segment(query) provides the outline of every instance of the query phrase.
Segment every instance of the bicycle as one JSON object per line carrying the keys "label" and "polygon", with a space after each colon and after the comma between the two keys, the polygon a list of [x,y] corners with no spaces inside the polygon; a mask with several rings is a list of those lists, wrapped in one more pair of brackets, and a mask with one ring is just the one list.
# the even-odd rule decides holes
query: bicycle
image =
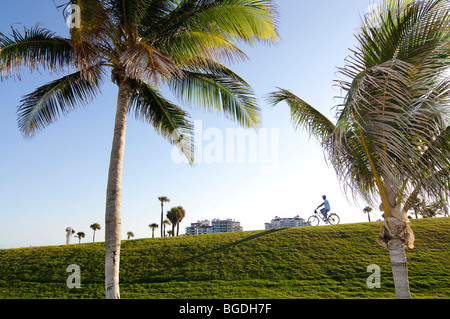
{"label": "bicycle", "polygon": [[340,220],[339,216],[335,213],[329,214],[327,218],[320,212],[317,211],[317,208],[314,212],[314,215],[310,216],[307,221],[311,226],[315,226],[319,225],[321,219],[325,224],[333,225],[335,225],[339,224]]}

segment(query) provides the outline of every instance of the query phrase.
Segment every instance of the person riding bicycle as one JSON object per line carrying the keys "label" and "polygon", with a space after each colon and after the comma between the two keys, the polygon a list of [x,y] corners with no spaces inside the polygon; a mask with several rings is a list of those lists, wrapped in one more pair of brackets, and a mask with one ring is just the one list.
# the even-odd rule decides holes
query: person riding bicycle
{"label": "person riding bicycle", "polygon": [[330,210],[330,206],[329,201],[326,199],[326,195],[323,195],[322,197],[324,201],[323,202],[323,203],[316,208],[316,210],[323,206],[325,207],[320,210],[320,211],[326,219],[328,219],[327,214]]}

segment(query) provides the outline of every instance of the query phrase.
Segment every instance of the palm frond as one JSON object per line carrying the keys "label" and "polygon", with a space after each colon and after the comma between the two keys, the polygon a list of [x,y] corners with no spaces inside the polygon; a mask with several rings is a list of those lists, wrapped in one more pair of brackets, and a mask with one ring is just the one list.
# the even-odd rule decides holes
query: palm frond
{"label": "palm frond", "polygon": [[331,134],[332,134],[336,126],[329,119],[316,109],[304,101],[288,90],[279,88],[279,90],[269,94],[268,101],[274,106],[282,102],[286,102],[289,106],[291,110],[291,119],[296,129],[300,128],[305,129],[312,135],[318,139],[321,144],[326,145]]}
{"label": "palm frond", "polygon": [[169,140],[173,144],[177,146],[191,164],[194,162],[194,152],[193,127],[189,119],[189,115],[184,111],[161,96],[159,92],[151,86],[141,81],[135,81],[134,90],[129,101],[129,112],[135,115],[136,118],[144,121],[152,125],[158,133]]}
{"label": "palm frond", "polygon": [[79,23],[79,27],[75,27],[70,29],[71,43],[74,53],[74,62],[79,70],[83,71],[96,64],[106,56],[110,60],[118,62],[120,35],[115,26],[111,12],[104,2],[100,0],[71,0],[72,3],[77,5],[80,10]]}
{"label": "palm frond", "polygon": [[17,111],[19,128],[22,133],[25,137],[31,137],[58,119],[61,115],[65,115],[78,108],[85,105],[100,93],[100,87],[103,82],[102,77],[105,74],[100,66],[94,66],[89,69],[89,76],[85,77],[80,71],[74,73],[53,81],[36,89],[34,92],[27,95],[22,99]]}
{"label": "palm frond", "polygon": [[209,110],[217,111],[220,114],[224,114],[228,118],[236,121],[243,126],[249,128],[257,128],[259,124],[260,110],[256,102],[253,91],[249,85],[234,73],[223,66],[220,69],[216,63],[213,72],[198,72],[185,70],[181,76],[174,76],[169,81],[169,87],[183,100],[194,106],[203,107]]}
{"label": "palm frond", "polygon": [[2,80],[11,76],[20,77],[20,67],[25,66],[31,71],[37,70],[41,67],[52,72],[57,71],[61,71],[71,65],[73,55],[69,40],[55,35],[55,33],[43,28],[37,24],[29,29],[24,27],[23,34],[13,28],[10,37],[0,32],[0,76]]}
{"label": "palm frond", "polygon": [[121,56],[120,61],[125,68],[125,73],[127,77],[148,82],[152,81],[157,82],[158,77],[168,78],[175,74],[181,74],[181,68],[174,62],[170,56],[145,43],[141,42],[130,46]]}

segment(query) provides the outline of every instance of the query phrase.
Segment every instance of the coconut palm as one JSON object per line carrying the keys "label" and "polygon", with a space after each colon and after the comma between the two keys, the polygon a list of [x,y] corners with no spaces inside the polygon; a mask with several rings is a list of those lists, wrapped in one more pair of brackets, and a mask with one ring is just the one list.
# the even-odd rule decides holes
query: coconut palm
{"label": "coconut palm", "polygon": [[134,237],[134,233],[130,231],[128,231],[127,234],[127,238],[129,241],[130,237]]}
{"label": "coconut palm", "polygon": [[372,211],[373,210],[372,207],[368,206],[366,206],[363,210],[364,213],[368,215],[368,221],[371,222],[370,218],[370,214]]}
{"label": "coconut palm", "polygon": [[[170,200],[165,196],[160,196],[162,197],[158,197],[158,201],[159,199],[161,203],[161,225],[163,225],[163,210],[164,202],[170,202]],[[161,237],[163,237],[163,227],[161,227]]]}
{"label": "coconut palm", "polygon": [[165,238],[166,234],[166,225],[169,226],[171,225],[170,221],[168,219],[164,219],[163,224],[164,232],[163,230],[163,235]]}
{"label": "coconut palm", "polygon": [[81,239],[84,238],[85,238],[85,233],[83,232],[78,232],[76,237],[80,238],[79,239],[79,243],[81,243]]}
{"label": "coconut palm", "polygon": [[101,228],[100,224],[99,223],[95,223],[91,225],[90,224],[90,228],[94,231],[93,236],[93,242],[95,242],[95,234],[96,230],[100,230]]}
{"label": "coconut palm", "polygon": [[340,79],[337,84],[343,94],[342,104],[337,107],[337,123],[333,122],[309,104],[289,91],[281,88],[269,96],[274,105],[284,100],[290,106],[292,119],[296,128],[304,128],[319,140],[345,189],[355,196],[362,196],[370,205],[381,199],[380,209],[384,211],[385,223],[378,240],[390,253],[397,298],[410,298],[404,242],[413,248],[414,236],[406,214],[419,193],[437,200],[444,198],[449,191],[450,155],[450,126],[448,128],[450,80],[447,74],[450,60],[449,27],[450,8],[447,0],[416,1],[410,0],[384,0],[376,17],[366,17],[359,32],[356,36],[359,45],[346,60],[347,65],[339,70]]}
{"label": "coconut palm", "polygon": [[149,226],[152,230],[152,238],[154,238],[154,230],[159,227],[159,225],[155,223],[150,224]]}
{"label": "coconut palm", "polygon": [[259,110],[251,86],[223,64],[246,60],[246,54],[236,46],[237,42],[253,44],[259,42],[269,43],[278,39],[275,25],[276,17],[271,0],[70,0],[80,8],[79,28],[71,28],[69,39],[60,37],[38,25],[21,33],[14,28],[10,36],[1,33],[0,74],[2,79],[13,76],[19,77],[22,65],[32,71],[46,69],[54,74],[70,70],[74,72],[42,86],[24,97],[18,109],[19,128],[25,137],[31,137],[64,115],[81,108],[100,94],[100,86],[108,79],[106,70],[111,69],[111,79],[118,87],[116,114],[106,195],[105,230],[105,290],[107,298],[119,298],[119,273],[121,222],[121,188],[127,114],[154,126],[156,131],[178,147],[188,160],[193,163],[192,125],[187,112],[164,97],[160,88],[164,84],[183,101],[220,113],[248,128],[256,128],[259,124]]}

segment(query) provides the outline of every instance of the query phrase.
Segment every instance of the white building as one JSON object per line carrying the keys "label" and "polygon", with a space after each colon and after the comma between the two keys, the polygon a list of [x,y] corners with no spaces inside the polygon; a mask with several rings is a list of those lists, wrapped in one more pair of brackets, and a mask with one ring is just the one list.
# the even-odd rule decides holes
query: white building
{"label": "white building", "polygon": [[186,235],[190,235],[209,234],[215,233],[232,232],[241,231],[244,229],[240,226],[240,222],[235,221],[231,219],[222,220],[218,219],[213,219],[211,223],[209,220],[199,221],[196,223],[191,223],[192,226],[186,227]]}
{"label": "white building", "polygon": [[296,217],[292,218],[282,218],[277,216],[269,223],[265,223],[265,229],[274,229],[285,228],[298,227],[309,226],[309,222],[308,224],[303,218],[301,218],[297,215]]}

